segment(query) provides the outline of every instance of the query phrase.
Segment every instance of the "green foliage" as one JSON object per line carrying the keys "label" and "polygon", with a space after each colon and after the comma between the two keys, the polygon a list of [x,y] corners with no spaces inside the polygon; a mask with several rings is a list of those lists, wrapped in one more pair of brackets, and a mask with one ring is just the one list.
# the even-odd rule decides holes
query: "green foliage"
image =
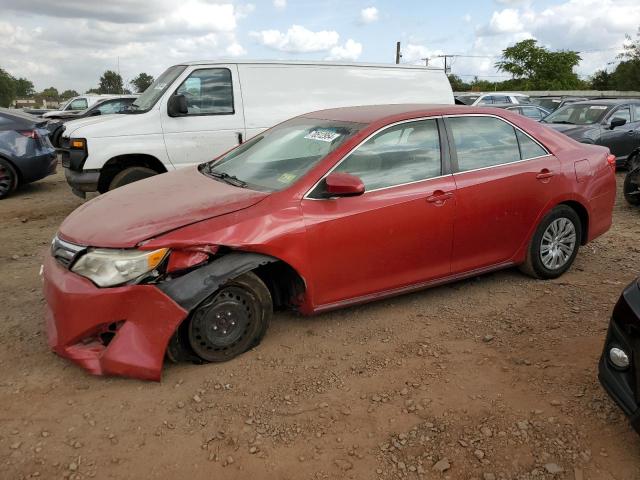
{"label": "green foliage", "polygon": [[40,96],[48,100],[52,100],[56,101],[60,99],[60,96],[58,90],[54,87],[50,87],[45,89],[41,92]]}
{"label": "green foliage", "polygon": [[0,68],[0,107],[9,107],[15,98],[16,96],[16,91],[15,80],[9,73],[4,70]]}
{"label": "green foliage", "polygon": [[60,94],[60,99],[65,100],[78,96],[80,94],[76,91],[71,89],[67,90],[66,90]]}
{"label": "green foliage", "polygon": [[601,90],[601,91],[614,89],[613,84],[613,75],[609,73],[605,70],[598,70],[593,75],[590,80],[591,88],[595,90]]}
{"label": "green foliage", "polygon": [[84,93],[89,94],[100,94],[101,92],[99,88],[92,88],[90,89],[89,89]]}
{"label": "green foliage", "polygon": [[100,79],[98,89],[100,94],[117,94],[122,93],[123,89],[123,81],[121,76],[117,73],[110,70],[106,70],[103,74]]}
{"label": "green foliage", "polygon": [[16,97],[29,97],[34,95],[35,91],[33,83],[25,78],[19,78],[15,80]]}
{"label": "green foliage", "polygon": [[580,88],[582,83],[573,69],[580,62],[581,58],[577,52],[571,51],[558,51],[554,52],[537,45],[537,41],[533,39],[527,39],[507,48],[502,53],[502,60],[495,64],[497,70],[507,72],[513,76],[513,87],[522,90],[559,90]]}
{"label": "green foliage", "polygon": [[154,78],[146,73],[142,72],[139,75],[129,82],[134,88],[137,93],[141,93],[145,91],[153,82]]}
{"label": "green foliage", "polygon": [[463,81],[461,78],[454,74],[449,74],[448,77],[453,91],[455,92],[466,91],[470,89],[471,85]]}

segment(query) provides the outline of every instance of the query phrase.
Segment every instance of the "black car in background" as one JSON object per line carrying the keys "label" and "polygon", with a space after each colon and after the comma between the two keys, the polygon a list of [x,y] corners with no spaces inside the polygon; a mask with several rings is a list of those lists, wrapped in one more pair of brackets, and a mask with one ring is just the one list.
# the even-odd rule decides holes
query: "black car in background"
{"label": "black car in background", "polygon": [[555,97],[531,97],[531,102],[542,107],[550,112],[552,112],[561,107],[567,104],[582,101],[589,100],[584,97],[560,96]]}
{"label": "black car in background", "polygon": [[94,116],[101,115],[121,113],[125,112],[136,99],[137,95],[129,95],[116,98],[110,98],[99,101],[87,109],[80,111],[62,111],[53,116],[48,117],[52,121],[58,120],[58,124],[51,134],[51,141],[55,147],[60,147],[59,141],[64,130],[63,123],[67,121]]}
{"label": "black car in background", "polygon": [[582,143],[601,145],[609,148],[612,154],[616,156],[616,163],[618,167],[627,167],[627,160],[633,151],[640,146],[640,99],[601,99],[584,101],[567,104],[553,112],[541,121],[543,123]]}
{"label": "black car in background", "polygon": [[49,139],[50,132],[47,121],[20,111],[0,108],[0,199],[4,198],[14,191],[17,186],[41,179],[56,172],[57,163],[55,150]]}

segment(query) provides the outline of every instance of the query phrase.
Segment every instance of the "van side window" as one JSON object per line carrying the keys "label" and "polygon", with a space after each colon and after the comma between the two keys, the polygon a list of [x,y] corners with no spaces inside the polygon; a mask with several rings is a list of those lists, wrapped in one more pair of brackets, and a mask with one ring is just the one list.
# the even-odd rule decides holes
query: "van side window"
{"label": "van side window", "polygon": [[234,109],[232,79],[230,70],[226,68],[213,68],[211,69],[202,69],[192,72],[186,80],[181,84],[176,93],[186,96],[188,110],[188,115],[201,115],[234,114]]}
{"label": "van side window", "polygon": [[441,175],[441,159],[439,134],[435,119],[404,123],[386,129],[369,139],[350,154],[334,171],[339,172],[346,172],[360,177],[364,183],[367,191],[404,184],[436,177]]}

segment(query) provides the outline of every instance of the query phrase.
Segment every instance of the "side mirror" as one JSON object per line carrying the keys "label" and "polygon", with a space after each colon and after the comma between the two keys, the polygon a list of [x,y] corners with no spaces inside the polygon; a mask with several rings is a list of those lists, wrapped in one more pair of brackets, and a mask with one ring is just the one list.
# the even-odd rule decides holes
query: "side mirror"
{"label": "side mirror", "polygon": [[90,116],[96,116],[101,115],[101,111],[100,110],[96,110],[92,112],[91,111]]}
{"label": "side mirror", "polygon": [[167,104],[167,111],[169,116],[174,117],[183,115],[188,114],[188,110],[187,101],[185,96],[181,94],[175,94],[170,97]]}
{"label": "side mirror", "polygon": [[358,177],[349,173],[335,172],[331,172],[325,179],[326,193],[328,197],[344,197],[357,196],[363,194],[365,191],[365,187],[363,181]]}
{"label": "side mirror", "polygon": [[623,125],[626,124],[626,119],[618,117],[616,117],[612,119],[610,123],[610,129],[614,129],[615,128]]}

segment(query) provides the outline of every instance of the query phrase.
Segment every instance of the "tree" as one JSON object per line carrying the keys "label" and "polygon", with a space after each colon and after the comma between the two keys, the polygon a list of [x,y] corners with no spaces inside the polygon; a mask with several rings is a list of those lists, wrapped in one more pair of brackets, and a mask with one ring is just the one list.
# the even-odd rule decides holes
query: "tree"
{"label": "tree", "polygon": [[19,78],[15,80],[15,88],[17,97],[29,97],[34,95],[35,91],[34,86],[32,82],[24,78]]}
{"label": "tree", "polygon": [[15,98],[16,96],[15,80],[9,73],[4,70],[0,68],[0,107],[9,107]]}
{"label": "tree", "polygon": [[79,95],[80,94],[76,91],[71,89],[67,89],[69,90],[66,90],[60,94],[60,97],[62,100],[66,100],[74,97]]}
{"label": "tree", "polygon": [[623,47],[624,51],[616,58],[624,60],[618,64],[613,74],[613,82],[617,90],[638,90],[640,85],[640,28],[639,26],[635,41],[628,35],[625,36],[626,40]]}
{"label": "tree", "polygon": [[614,88],[613,81],[614,83],[613,75],[609,73],[605,70],[597,70],[593,75],[590,80],[591,85],[591,89],[604,91],[605,90],[613,90]]}
{"label": "tree", "polygon": [[56,101],[59,100],[60,96],[58,90],[54,87],[50,87],[43,90],[40,95],[45,99],[48,100],[52,100]]}
{"label": "tree", "polygon": [[502,60],[498,61],[495,65],[498,70],[512,74],[514,87],[529,90],[556,90],[580,88],[582,83],[573,69],[582,59],[576,51],[550,51],[544,47],[538,47],[536,39],[527,39],[507,48],[502,53]]}
{"label": "tree", "polygon": [[123,81],[121,76],[117,73],[110,70],[106,70],[103,74],[100,79],[98,91],[102,94],[118,94],[122,92],[123,88]]}
{"label": "tree", "polygon": [[454,74],[449,74],[448,77],[449,80],[453,91],[456,92],[461,92],[469,90],[471,86],[463,81],[460,77]]}
{"label": "tree", "polygon": [[85,94],[100,94],[101,92],[99,88],[91,88],[86,91]]}
{"label": "tree", "polygon": [[129,82],[134,88],[137,93],[142,93],[153,83],[154,79],[153,77],[143,72],[139,74],[139,75]]}

